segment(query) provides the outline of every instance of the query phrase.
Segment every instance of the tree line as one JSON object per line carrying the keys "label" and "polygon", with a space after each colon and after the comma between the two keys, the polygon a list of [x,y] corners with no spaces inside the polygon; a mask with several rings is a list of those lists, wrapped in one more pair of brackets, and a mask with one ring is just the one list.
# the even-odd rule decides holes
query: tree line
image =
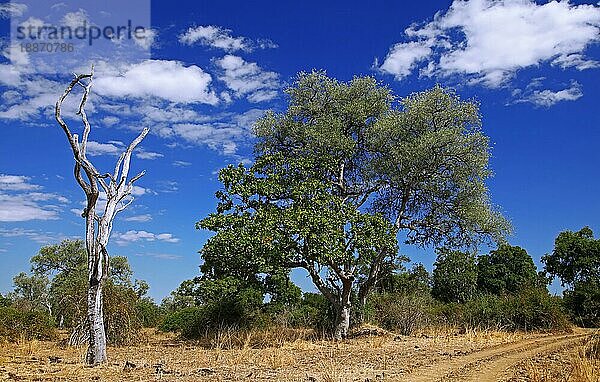
{"label": "tree line", "polygon": [[[543,269],[538,271],[530,255],[521,247],[504,244],[486,254],[480,254],[440,248],[431,273],[420,262],[407,269],[408,258],[402,256],[393,270],[380,280],[358,314],[356,310],[350,321],[354,326],[366,322],[407,335],[432,326],[452,326],[463,328],[518,330],[544,330],[565,328],[572,323],[582,326],[595,327],[600,326],[600,278],[598,274],[600,239],[594,239],[590,229],[585,227],[577,232],[565,231],[558,235],[552,252],[542,257]],[[184,282],[158,305],[147,296],[148,284],[142,280],[134,280],[126,257],[114,256],[111,261],[110,276],[104,289],[105,327],[109,344],[116,345],[136,344],[141,340],[143,326],[179,333],[185,339],[199,338],[220,330],[234,328],[240,330],[272,327],[311,328],[321,335],[331,336],[336,326],[336,308],[320,293],[304,292],[284,275],[265,275],[264,283],[251,283],[229,276],[215,280],[202,275]],[[82,240],[66,240],[59,244],[42,247],[37,255],[31,257],[31,272],[15,275],[13,292],[0,297],[0,340],[17,340],[21,338],[56,339],[56,329],[66,330],[69,334],[67,343],[73,345],[86,343],[86,253]],[[546,287],[553,277],[558,277],[566,288],[562,296],[552,296]]]}

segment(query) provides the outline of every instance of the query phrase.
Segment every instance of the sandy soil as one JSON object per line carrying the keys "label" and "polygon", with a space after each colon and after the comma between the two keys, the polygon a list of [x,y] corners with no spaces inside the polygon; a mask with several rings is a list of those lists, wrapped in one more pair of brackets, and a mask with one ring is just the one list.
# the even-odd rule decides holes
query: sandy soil
{"label": "sandy soil", "polygon": [[449,332],[429,333],[414,337],[399,336],[389,333],[380,333],[375,336],[364,335],[344,342],[314,341],[298,338],[292,341],[272,333],[268,340],[256,341],[263,334],[257,333],[233,341],[231,337],[224,336],[213,343],[213,348],[209,349],[190,342],[182,342],[155,333],[150,335],[145,343],[129,347],[109,348],[109,363],[95,368],[85,367],[82,362],[86,348],[64,347],[55,342],[40,342],[36,341],[0,345],[0,380],[105,381],[119,380],[132,381],[239,381],[386,381],[549,381],[554,379],[532,379],[532,362],[541,362],[545,368],[555,364],[564,369],[559,362],[548,362],[548,355],[563,354],[566,358],[592,332],[577,330],[572,333],[534,334],[491,332],[471,332],[459,334]]}

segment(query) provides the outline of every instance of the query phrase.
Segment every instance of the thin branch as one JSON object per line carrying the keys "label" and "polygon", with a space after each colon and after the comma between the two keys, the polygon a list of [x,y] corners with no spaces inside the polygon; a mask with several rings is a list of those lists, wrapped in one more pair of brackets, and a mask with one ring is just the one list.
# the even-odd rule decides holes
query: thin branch
{"label": "thin branch", "polygon": [[130,162],[131,157],[132,153],[135,148],[144,138],[148,134],[149,130],[148,128],[144,128],[141,132],[130,144],[126,150],[123,161],[123,165],[121,171],[119,183],[116,188],[120,188],[125,182],[129,172]]}
{"label": "thin branch", "polygon": [[121,206],[116,209],[115,214],[119,213],[126,209],[135,199],[133,196],[129,196],[132,198],[129,200],[124,204],[122,202]]}

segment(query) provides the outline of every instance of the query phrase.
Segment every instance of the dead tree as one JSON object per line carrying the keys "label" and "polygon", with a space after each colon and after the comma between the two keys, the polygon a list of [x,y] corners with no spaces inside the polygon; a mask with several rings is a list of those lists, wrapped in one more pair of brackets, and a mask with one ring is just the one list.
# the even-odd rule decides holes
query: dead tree
{"label": "dead tree", "polygon": [[[117,213],[124,210],[133,200],[131,193],[134,183],[144,175],[144,171],[128,180],[132,152],[149,131],[146,127],[131,143],[118,159],[113,173],[99,173],[95,167],[86,156],[86,147],[91,128],[86,115],[85,108],[92,84],[93,72],[93,66],[90,73],[76,75],[57,102],[55,108],[55,116],[56,120],[66,135],[72,150],[75,162],[74,169],[75,179],[86,195],[86,205],[82,214],[85,219],[85,237],[88,265],[87,324],[89,346],[86,357],[86,363],[90,365],[96,365],[106,361],[106,338],[103,315],[102,287],[108,275],[109,263],[109,256],[106,248],[112,229],[113,221]],[[62,117],[61,110],[63,102],[72,91],[75,86],[80,86],[83,90],[77,113],[80,117],[83,125],[83,130],[80,143],[78,134],[73,134]],[[99,213],[96,209],[101,190],[106,194],[106,205],[103,212]]]}

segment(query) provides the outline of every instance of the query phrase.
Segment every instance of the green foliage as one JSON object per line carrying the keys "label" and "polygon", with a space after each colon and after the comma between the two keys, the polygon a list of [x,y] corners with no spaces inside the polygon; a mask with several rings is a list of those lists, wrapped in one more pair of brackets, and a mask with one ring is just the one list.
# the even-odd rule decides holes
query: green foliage
{"label": "green foliage", "polygon": [[48,278],[43,275],[39,275],[35,274],[31,275],[21,272],[13,278],[14,290],[9,296],[13,303],[13,305],[24,311],[45,311],[51,314],[51,309],[49,291],[49,283]]}
{"label": "green foliage", "polygon": [[395,331],[403,335],[413,335],[417,330],[422,329],[433,323],[435,319],[433,314],[435,302],[429,293],[416,293],[406,294],[401,292],[399,293],[377,293],[372,296],[369,301],[367,319],[384,328]]}
{"label": "green foliage", "polygon": [[513,294],[528,288],[535,288],[542,284],[531,256],[521,247],[504,244],[497,249],[492,251],[487,255],[482,255],[478,257],[478,268],[477,285],[479,290],[485,293],[500,295],[505,294]]}
{"label": "green foliage", "polygon": [[109,279],[105,284],[103,290],[104,312],[104,322],[108,343],[115,345],[126,345],[135,343],[139,340],[141,333],[142,322],[140,317],[136,308],[138,298],[134,290],[130,287],[118,284]]}
{"label": "green foliage", "polygon": [[550,296],[546,290],[534,289],[526,289],[517,294],[500,296],[492,295],[481,295],[463,304],[450,303],[440,306],[438,314],[445,317],[446,321],[452,324],[473,328],[490,328],[508,330],[545,330],[564,329],[569,326],[568,318],[562,308],[560,298]]}
{"label": "green foliage", "polygon": [[141,323],[142,327],[149,328],[153,328],[158,326],[161,322],[163,318],[164,314],[163,310],[151,299],[147,297],[138,298],[138,299],[135,305],[136,315],[139,319]]}
{"label": "green foliage", "polygon": [[561,279],[563,285],[568,284],[572,284],[578,281],[587,281],[600,280],[600,239],[594,239],[592,230],[588,227],[584,227],[579,232],[565,231],[560,233],[556,239],[553,252],[542,257],[542,261],[545,265],[546,272]]}
{"label": "green foliage", "polygon": [[12,304],[12,300],[8,297],[5,297],[0,294],[0,307],[6,307],[11,305]]}
{"label": "green foliage", "polygon": [[431,290],[431,276],[422,263],[417,263],[409,270],[390,274],[383,278],[378,284],[375,290],[380,293],[393,293],[401,295],[424,294],[428,294]]}
{"label": "green foliage", "polygon": [[0,340],[13,342],[24,339],[29,340],[35,339],[40,340],[45,340],[54,339],[57,333],[52,319],[47,313],[39,311],[25,311],[12,307],[0,307]]}
{"label": "green foliage", "polygon": [[302,328],[312,328],[321,332],[328,332],[332,330],[335,320],[335,310],[331,303],[323,295],[309,292],[303,294],[300,302],[291,310],[290,326]]}
{"label": "green foliage", "polygon": [[501,240],[510,226],[491,204],[485,182],[490,175],[488,138],[481,132],[478,105],[470,101],[463,101],[452,91],[439,87],[402,99],[400,108],[392,108],[394,98],[389,89],[369,77],[357,77],[346,83],[327,77],[324,72],[301,73],[286,93],[290,96],[288,108],[284,113],[269,112],[255,124],[256,156],[253,166],[230,166],[220,171],[219,177],[224,188],[216,193],[219,202],[216,211],[197,223],[197,227],[215,232],[201,250],[204,277],[212,280],[233,277],[249,284],[264,284],[259,289],[265,290],[266,275],[276,274],[285,278],[292,268],[306,268],[316,288],[341,312],[350,305],[349,296],[356,295],[362,303],[378,280],[393,272],[398,255],[397,233],[404,230],[409,243],[424,245],[432,244],[465,245],[488,239]]}
{"label": "green foliage", "polygon": [[456,251],[450,250],[446,248],[438,248],[438,255],[435,263],[432,278],[433,283],[432,292],[433,297],[444,302],[455,302],[462,303],[468,301],[475,296],[477,288],[477,267],[474,255],[466,252]]}
{"label": "green foliage", "polygon": [[[42,247],[37,255],[31,258],[33,274],[29,276],[23,273],[15,277],[15,290],[11,294],[12,306],[23,312],[47,312],[60,328],[79,330],[85,323],[87,312],[87,262],[85,246],[82,240],[65,240],[59,244]],[[139,330],[143,324],[147,325],[159,319],[151,317],[157,310],[150,311],[153,304],[147,297],[142,308],[137,306],[148,289],[147,284],[137,281],[135,285],[131,281],[132,272],[125,257],[113,256],[110,261],[109,278],[104,285],[103,292],[105,327],[109,343],[119,345],[130,343],[138,338]],[[38,328],[43,329],[42,326],[34,326]]]}
{"label": "green foliage", "polygon": [[193,338],[198,336],[202,328],[197,327],[196,321],[199,316],[203,315],[203,309],[200,307],[186,307],[167,314],[163,319],[159,327],[160,330],[167,332],[180,332],[184,338]]}
{"label": "green foliage", "polygon": [[216,280],[197,278],[185,281],[181,285],[173,294],[173,301],[186,301],[185,297],[192,303],[188,306],[172,306],[171,312],[166,315],[160,326],[161,330],[179,332],[183,338],[196,338],[209,332],[226,327],[233,327],[244,328],[261,325],[265,318],[262,311],[263,303],[263,294],[261,290],[245,283],[233,277],[227,277]]}
{"label": "green foliage", "polygon": [[600,324],[600,239],[594,239],[592,230],[588,227],[584,227],[579,232],[565,231],[560,233],[556,239],[553,252],[542,257],[542,261],[545,265],[545,271],[551,275],[560,278],[562,284],[569,287],[564,293],[564,303],[575,323],[585,326],[598,327]]}
{"label": "green foliage", "polygon": [[490,239],[500,242],[510,230],[510,225],[492,204],[485,182],[492,175],[489,166],[489,139],[482,131],[478,104],[473,101],[464,101],[450,89],[437,86],[429,90],[413,94],[401,100],[401,108],[387,113],[375,124],[368,137],[373,151],[372,172],[384,186],[374,202],[375,210],[384,212],[388,218],[407,234],[409,243],[427,245],[458,247]]}
{"label": "green foliage", "polygon": [[575,283],[573,289],[565,291],[563,299],[565,306],[568,310],[572,320],[578,325],[585,327],[600,327],[600,281],[596,280],[590,281],[579,281]]}

